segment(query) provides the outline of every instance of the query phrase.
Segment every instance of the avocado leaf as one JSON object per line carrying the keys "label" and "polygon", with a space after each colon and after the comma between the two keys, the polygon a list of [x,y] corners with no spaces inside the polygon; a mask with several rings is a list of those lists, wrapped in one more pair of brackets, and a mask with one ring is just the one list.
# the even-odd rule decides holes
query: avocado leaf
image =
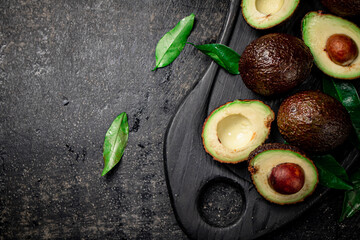
{"label": "avocado leaf", "polygon": [[357,91],[353,84],[347,81],[347,82],[328,77],[323,77],[323,91],[327,94],[339,100],[349,113],[351,118],[352,124],[355,130],[356,137],[353,137],[352,142],[359,150],[360,148],[360,99]]}
{"label": "avocado leaf", "polygon": [[232,74],[240,74],[239,69],[239,64],[240,56],[239,54],[229,47],[222,44],[212,44],[196,45],[192,43],[189,43],[202,52],[211,58],[219,65]]}
{"label": "avocado leaf", "polygon": [[340,219],[340,221],[342,221],[346,218],[353,216],[356,212],[360,210],[360,169],[358,169],[355,173],[351,175],[350,179],[353,185],[354,185],[354,189],[346,191],[345,194],[343,205],[342,212]]}
{"label": "avocado leaf", "polygon": [[318,170],[319,178],[319,183],[324,186],[331,188],[338,189],[352,190],[353,188],[351,184],[349,184],[349,178],[345,170],[336,160],[332,155],[326,154],[328,155],[316,156],[312,156],[312,158],[311,158],[314,162]]}
{"label": "avocado leaf", "polygon": [[327,76],[324,75],[322,83],[323,91],[325,93],[333,97],[339,101],[340,101],[340,99],[338,95],[334,84],[333,83],[331,78]]}
{"label": "avocado leaf", "polygon": [[156,59],[156,65],[152,72],[158,68],[164,67],[168,65],[174,61],[179,55],[185,46],[187,39],[189,36],[193,27],[195,16],[196,15],[192,14],[186,17],[179,21],[177,25],[163,36],[159,41],[156,47],[155,55]]}
{"label": "avocado leaf", "polygon": [[102,175],[103,176],[113,168],[120,160],[124,152],[128,140],[129,126],[128,127],[127,113],[123,112],[115,118],[107,132],[105,138],[103,148],[103,156],[105,165],[103,170]]}

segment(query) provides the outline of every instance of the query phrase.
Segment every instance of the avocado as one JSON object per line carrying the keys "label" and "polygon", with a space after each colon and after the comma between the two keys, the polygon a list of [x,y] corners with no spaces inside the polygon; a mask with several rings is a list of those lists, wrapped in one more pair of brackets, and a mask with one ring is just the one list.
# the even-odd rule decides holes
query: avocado
{"label": "avocado", "polygon": [[322,4],[331,12],[337,15],[345,17],[346,16],[353,16],[360,15],[360,1],[358,0],[321,0]]}
{"label": "avocado", "polygon": [[281,23],[290,18],[299,4],[299,0],[286,0],[288,1],[280,0],[242,0],[242,13],[244,18],[249,25],[257,29],[267,29],[275,26]]}
{"label": "avocado", "polygon": [[299,92],[285,99],[281,104],[278,111],[277,119],[277,123],[279,131],[287,142],[298,147],[306,152],[317,153],[324,153],[334,149],[344,143],[352,131],[352,126],[349,114],[343,105],[336,99],[320,91],[309,90],[305,91]]}
{"label": "avocado", "polygon": [[275,117],[274,113],[271,108],[261,101],[257,100],[234,100],[236,101],[226,103],[213,111],[207,118],[203,126],[202,137],[205,150],[216,160],[220,162],[231,163],[236,163],[247,160],[249,153],[264,142],[267,138],[270,132],[271,124]]}
{"label": "avocado", "polygon": [[355,79],[360,77],[360,59],[359,55],[360,39],[360,28],[353,23],[349,21],[336,16],[319,12],[310,12],[302,19],[302,34],[305,44],[309,47],[314,59],[314,61],[318,68],[326,74],[332,77],[342,79]]}
{"label": "avocado", "polygon": [[258,192],[266,199],[271,202],[282,205],[289,204],[293,204],[302,201],[314,191],[318,182],[318,173],[316,168],[312,161],[308,158],[297,148],[291,145],[276,143],[271,143],[258,146],[249,156],[249,164],[248,168],[251,174],[252,180]]}
{"label": "avocado", "polygon": [[300,84],[309,76],[313,63],[313,58],[309,49],[302,40],[293,36],[287,34],[273,33],[262,36],[250,43],[245,49],[239,62],[239,69],[242,79],[247,87],[257,93],[266,96],[287,92]]}

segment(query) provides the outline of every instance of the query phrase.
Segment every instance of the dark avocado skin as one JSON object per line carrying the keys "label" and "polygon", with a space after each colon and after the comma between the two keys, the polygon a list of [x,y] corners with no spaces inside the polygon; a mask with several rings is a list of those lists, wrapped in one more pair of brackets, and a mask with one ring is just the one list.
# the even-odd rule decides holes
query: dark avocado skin
{"label": "dark avocado skin", "polygon": [[321,0],[322,4],[331,12],[337,15],[342,16],[353,16],[360,15],[360,0]]}
{"label": "dark avocado skin", "polygon": [[349,114],[339,101],[334,98],[319,91],[303,91],[289,97],[282,102],[279,109],[277,119],[277,124],[280,132],[287,142],[298,147],[307,152],[314,153],[324,153],[330,151],[343,144],[352,131],[352,126]]}
{"label": "dark avocado skin", "polygon": [[242,78],[246,86],[253,91],[262,95],[267,96],[284,93],[295,87],[305,80],[309,76],[313,63],[313,58],[309,49],[302,40],[287,34],[272,33],[261,37],[255,40],[246,47],[239,62],[239,70]]}
{"label": "dark avocado skin", "polygon": [[290,150],[294,152],[300,153],[300,154],[305,156],[305,154],[302,150],[297,147],[288,144],[278,143],[268,143],[261,145],[252,151],[249,155],[248,159],[249,161],[255,157],[257,155],[264,151],[271,150]]}
{"label": "dark avocado skin", "polygon": [[297,147],[288,144],[278,143],[268,143],[261,145],[255,149],[249,154],[248,159],[248,169],[252,174],[256,172],[256,169],[252,166],[251,161],[255,156],[265,151],[272,150],[290,150],[294,152],[300,153],[301,155],[305,156],[305,154],[302,150]]}

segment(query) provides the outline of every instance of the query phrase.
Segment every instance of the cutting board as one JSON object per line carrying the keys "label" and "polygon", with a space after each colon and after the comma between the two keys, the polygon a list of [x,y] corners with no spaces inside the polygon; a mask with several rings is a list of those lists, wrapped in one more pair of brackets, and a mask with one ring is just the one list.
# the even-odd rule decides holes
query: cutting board
{"label": "cutting board", "polygon": [[[315,192],[303,202],[294,205],[282,206],[271,203],[265,200],[259,195],[251,181],[246,162],[235,164],[222,164],[215,161],[204,150],[201,137],[202,127],[205,119],[215,108],[235,99],[258,99],[263,101],[271,107],[276,113],[282,100],[288,96],[300,90],[311,89],[320,89],[322,73],[314,66],[311,75],[305,80],[303,84],[287,94],[270,98],[257,95],[246,88],[239,75],[231,75],[212,63],[204,75],[186,97],[181,104],[169,125],[165,138],[164,153],[164,164],[168,188],[171,201],[177,221],[189,238],[194,239],[254,239],[272,231],[284,225],[297,217],[318,201],[329,190],[319,185]],[[269,30],[255,30],[246,23],[241,13],[240,0],[232,0],[226,21],[219,42],[228,45],[240,54],[251,41],[263,35],[273,32],[287,33],[301,38],[301,20],[307,12],[322,9],[321,5],[312,1],[302,1],[292,18],[281,25]],[[359,156],[358,150],[351,148],[351,144],[347,144],[339,150],[333,153],[345,168],[349,168]],[[274,123],[268,142],[284,142]]]}

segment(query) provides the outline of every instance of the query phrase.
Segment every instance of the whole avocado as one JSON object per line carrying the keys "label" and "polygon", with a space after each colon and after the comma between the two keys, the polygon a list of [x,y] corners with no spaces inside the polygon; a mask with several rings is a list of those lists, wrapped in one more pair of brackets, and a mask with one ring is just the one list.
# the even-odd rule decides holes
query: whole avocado
{"label": "whole avocado", "polygon": [[331,12],[337,15],[345,17],[346,16],[353,16],[360,15],[360,0],[321,0],[322,4]]}
{"label": "whole avocado", "polygon": [[239,69],[242,79],[247,87],[257,93],[266,96],[287,92],[300,84],[309,76],[313,63],[313,58],[309,49],[302,40],[288,34],[272,33],[261,37],[255,40],[246,47],[239,62]]}
{"label": "whole avocado", "polygon": [[280,132],[287,142],[298,147],[307,152],[318,153],[322,153],[330,151],[344,143],[352,131],[352,126],[349,114],[339,101],[328,95],[317,90],[309,90],[305,91],[299,92],[289,97],[282,102],[279,109],[277,119],[277,124]]}

